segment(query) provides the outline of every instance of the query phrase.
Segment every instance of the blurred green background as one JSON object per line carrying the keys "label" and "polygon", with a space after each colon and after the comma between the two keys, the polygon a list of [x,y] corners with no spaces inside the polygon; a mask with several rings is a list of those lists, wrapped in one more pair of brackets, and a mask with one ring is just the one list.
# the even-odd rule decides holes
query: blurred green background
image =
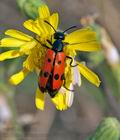
{"label": "blurred green background", "polygon": [[[74,102],[71,108],[66,111],[60,112],[56,110],[54,106],[50,101],[49,96],[47,99],[44,113],[43,111],[36,110],[34,101],[35,97],[35,92],[37,85],[37,75],[34,73],[29,74],[25,80],[19,85],[15,87],[11,86],[8,82],[8,78],[14,73],[18,72],[22,67],[22,62],[24,58],[20,59],[8,60],[0,63],[0,140],[18,140],[16,139],[25,140],[47,140],[84,140],[88,138],[94,131],[103,118],[108,117],[113,117],[120,120],[120,58],[119,54],[120,50],[120,13],[120,0],[100,0],[58,0],[60,1],[52,0],[47,0],[43,1],[39,0],[0,0],[0,38],[4,38],[4,30],[11,28],[18,29],[28,33],[23,27],[22,24],[26,19],[32,18],[34,19],[37,15],[36,11],[38,7],[45,3],[49,6],[52,12],[56,11],[59,12],[60,17],[59,28],[63,30],[73,25],[78,25],[81,27],[86,26],[90,26],[97,32],[98,38],[101,44],[102,48],[101,52],[89,53],[78,52],[76,59],[80,61],[86,61],[87,66],[91,69],[98,74],[101,80],[101,86],[97,88],[91,84],[85,79],[82,76],[82,85],[80,88],[76,86],[75,89],[75,95]],[[1,52],[6,50],[0,49],[0,53]]]}

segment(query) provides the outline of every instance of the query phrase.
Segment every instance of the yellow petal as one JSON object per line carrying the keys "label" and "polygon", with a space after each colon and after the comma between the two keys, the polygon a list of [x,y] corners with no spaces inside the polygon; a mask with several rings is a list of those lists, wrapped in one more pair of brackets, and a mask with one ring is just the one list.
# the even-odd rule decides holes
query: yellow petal
{"label": "yellow petal", "polygon": [[99,43],[95,41],[91,42],[83,43],[71,45],[66,46],[66,49],[68,46],[69,49],[79,51],[84,51],[91,52],[100,50],[101,48]]}
{"label": "yellow petal", "polygon": [[[43,33],[45,36],[47,34],[52,35],[54,35],[52,34],[56,32],[54,31],[55,30],[53,29],[57,30],[58,24],[58,13],[55,13],[53,14],[49,17],[44,20],[43,20],[40,18],[36,20],[36,24],[37,22],[39,24],[39,28],[42,34]],[[50,23],[54,28],[54,29],[50,26],[50,25],[45,22],[45,21],[49,21],[47,22]]]}
{"label": "yellow petal", "polygon": [[35,101],[36,105],[37,108],[41,110],[44,110],[44,103],[45,105],[44,98],[44,93],[43,93],[38,89],[40,88],[37,88]]}
{"label": "yellow petal", "polygon": [[44,5],[40,7],[39,10],[39,17],[42,19],[46,18],[50,16],[50,12],[48,6],[46,5]]}
{"label": "yellow petal", "polygon": [[65,80],[66,78],[65,83],[65,85],[68,89],[71,83],[72,83],[73,77],[72,72],[72,68],[70,66],[70,61],[72,60],[66,59],[66,64],[65,71],[64,75],[65,73]]}
{"label": "yellow petal", "polygon": [[26,68],[22,68],[24,69],[10,77],[9,82],[14,85],[16,85],[23,81],[25,77],[26,77],[29,72]]}
{"label": "yellow petal", "polygon": [[26,41],[18,40],[20,39],[10,38],[5,38],[1,40],[0,43],[0,47],[19,47],[24,44],[26,43]]}
{"label": "yellow petal", "polygon": [[66,55],[72,57],[73,58],[77,55],[75,50],[71,49],[73,50],[69,49],[71,47],[66,46],[65,48],[64,46],[64,51]]}
{"label": "yellow petal", "polygon": [[45,21],[40,19],[39,22],[39,30],[41,27],[43,31],[42,31],[44,35],[49,34],[50,30],[50,25],[48,25],[48,24],[44,22]]}
{"label": "yellow petal", "polygon": [[55,105],[57,109],[63,111],[61,110],[66,110],[67,108],[66,100],[65,96],[66,95],[60,92],[58,92],[54,98],[51,98],[52,101]]}
{"label": "yellow petal", "polygon": [[[57,30],[59,21],[58,13],[55,13],[51,15],[49,20],[51,25],[53,26],[55,30]],[[51,27],[51,34],[53,34],[55,32]]]}
{"label": "yellow petal", "polygon": [[25,21],[23,24],[24,27],[29,30],[35,33],[40,36],[41,34],[41,33],[38,26],[36,22],[30,19],[30,20]]}
{"label": "yellow petal", "polygon": [[18,57],[22,55],[23,54],[16,50],[12,50],[10,51],[5,52],[1,54],[0,55],[0,61],[4,61],[5,59],[9,59]]}
{"label": "yellow petal", "polygon": [[26,34],[24,34],[24,33],[17,30],[9,29],[11,30],[7,30],[5,33],[5,34],[10,36],[14,38],[15,38],[26,41],[31,41],[29,40],[34,39],[32,37]]}
{"label": "yellow petal", "polygon": [[96,34],[92,29],[88,28],[83,28],[85,29],[79,29],[71,33],[66,35],[64,42],[66,42],[70,44],[76,43],[85,42],[96,40]]}
{"label": "yellow petal", "polygon": [[35,40],[28,42],[22,45],[20,49],[20,52],[27,53],[27,51],[31,50],[32,48],[36,46],[38,42]]}
{"label": "yellow petal", "polygon": [[38,20],[37,18],[35,22],[37,26],[38,27],[41,34],[44,34],[45,33],[40,21],[42,21],[42,25],[44,21],[38,18]]}
{"label": "yellow petal", "polygon": [[82,64],[77,62],[78,66],[78,68],[80,72],[85,78],[98,87],[99,86],[101,81],[100,81],[98,76],[85,66]]}
{"label": "yellow petal", "polygon": [[24,67],[30,71],[33,71],[35,65],[34,64],[34,57],[31,53],[24,62],[23,64],[23,68]]}

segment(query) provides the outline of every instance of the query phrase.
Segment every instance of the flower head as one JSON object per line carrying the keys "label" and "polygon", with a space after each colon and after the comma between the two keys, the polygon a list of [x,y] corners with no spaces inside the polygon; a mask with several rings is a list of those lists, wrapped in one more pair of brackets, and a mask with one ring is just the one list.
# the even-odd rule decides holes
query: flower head
{"label": "flower head", "polygon": [[[19,72],[11,77],[9,81],[13,84],[16,85],[20,83],[26,77],[29,72],[35,71],[40,73],[41,70],[44,64],[45,57],[47,50],[45,46],[46,46],[51,49],[52,49],[53,46],[51,44],[53,44],[55,40],[54,37],[55,30],[57,30],[58,26],[58,13],[53,13],[51,16],[49,9],[46,5],[44,5],[39,8],[39,17],[35,20],[28,20],[23,23],[23,26],[27,29],[35,33],[34,37],[26,34],[20,31],[11,29],[6,31],[5,33],[8,37],[7,38],[3,38],[0,42],[0,47],[2,48],[7,47],[7,48],[11,47],[16,49],[14,49],[0,54],[0,61],[20,57],[25,55],[26,59],[23,63],[23,69]],[[65,73],[65,77],[66,89],[63,85],[58,91],[55,97],[51,99],[54,104],[55,104],[56,108],[60,110],[64,110],[71,106],[72,105],[73,97],[73,85],[76,84],[81,85],[81,79],[80,74],[82,75],[92,83],[97,86],[99,86],[100,82],[99,78],[83,64],[75,61],[76,51],[88,51],[86,52],[96,51],[100,49],[99,43],[96,40],[96,34],[90,28],[86,28],[82,29],[79,29],[69,34],[65,34],[65,38],[62,43],[68,44],[64,46],[63,52],[64,52],[66,56],[68,56],[72,58],[72,65],[78,65],[75,67],[71,67],[70,62],[71,64],[71,59],[66,59],[65,64],[66,62]],[[36,96],[36,104],[37,108],[43,110],[44,108],[45,93],[41,93],[43,92],[38,88],[37,87]],[[51,43],[50,45],[49,40]]]}

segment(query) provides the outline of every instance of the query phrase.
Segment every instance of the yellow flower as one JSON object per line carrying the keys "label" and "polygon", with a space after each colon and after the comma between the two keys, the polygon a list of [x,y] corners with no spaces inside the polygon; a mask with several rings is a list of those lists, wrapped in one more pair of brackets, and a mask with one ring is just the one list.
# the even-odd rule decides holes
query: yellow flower
{"label": "yellow flower", "polygon": [[[23,23],[23,26],[27,29],[35,33],[35,37],[30,36],[20,31],[11,29],[6,31],[5,33],[8,37],[1,40],[0,42],[0,46],[1,48],[8,47],[16,48],[14,49],[0,54],[0,61],[4,61],[3,60],[15,58],[23,56],[27,56],[26,60],[23,63],[23,69],[19,72],[15,74],[11,77],[9,81],[13,84],[16,85],[22,82],[29,72],[36,70],[36,72],[40,72],[41,69],[44,63],[44,60],[47,49],[43,46],[45,45],[49,47],[49,48],[53,48],[52,47],[48,42],[47,40],[51,40],[52,38],[52,44],[55,40],[53,36],[55,32],[53,29],[54,28],[56,31],[58,27],[58,13],[53,13],[51,16],[50,13],[49,8],[45,5],[41,7],[40,7],[38,13],[39,11],[39,17],[35,20],[28,20]],[[76,50],[77,51],[86,51],[90,52],[92,51],[96,51],[100,49],[100,47],[96,40],[96,34],[90,28],[87,28],[83,29],[79,29],[69,34],[65,34],[65,39],[63,42],[68,44],[64,47],[64,52],[66,56],[70,56],[73,60],[72,65],[79,65],[76,67],[71,67],[70,64],[71,60],[67,59],[66,58],[65,76],[66,88],[63,87],[63,85],[54,98],[50,98],[55,105],[58,110],[64,110],[71,106],[72,105],[73,97],[74,97],[73,90],[73,85],[76,84],[81,85],[81,79],[80,74],[81,74],[92,83],[97,86],[99,86],[100,82],[100,81],[96,74],[95,74],[87,68],[87,67],[80,63],[75,61]],[[37,87],[36,96],[36,105],[38,109],[44,110],[45,93],[42,93]],[[53,25],[53,28],[52,28],[49,24]],[[46,21],[50,24],[44,22]]]}

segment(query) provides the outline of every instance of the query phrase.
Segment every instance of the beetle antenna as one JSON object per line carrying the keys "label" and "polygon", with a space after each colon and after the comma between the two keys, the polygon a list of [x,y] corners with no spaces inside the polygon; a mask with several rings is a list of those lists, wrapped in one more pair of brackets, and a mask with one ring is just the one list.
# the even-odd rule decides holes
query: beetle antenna
{"label": "beetle antenna", "polygon": [[57,31],[55,29],[48,21],[44,20],[44,22],[51,26],[56,33]]}
{"label": "beetle antenna", "polygon": [[70,27],[63,32],[64,33],[69,30],[75,28],[77,28],[77,26],[72,26]]}

